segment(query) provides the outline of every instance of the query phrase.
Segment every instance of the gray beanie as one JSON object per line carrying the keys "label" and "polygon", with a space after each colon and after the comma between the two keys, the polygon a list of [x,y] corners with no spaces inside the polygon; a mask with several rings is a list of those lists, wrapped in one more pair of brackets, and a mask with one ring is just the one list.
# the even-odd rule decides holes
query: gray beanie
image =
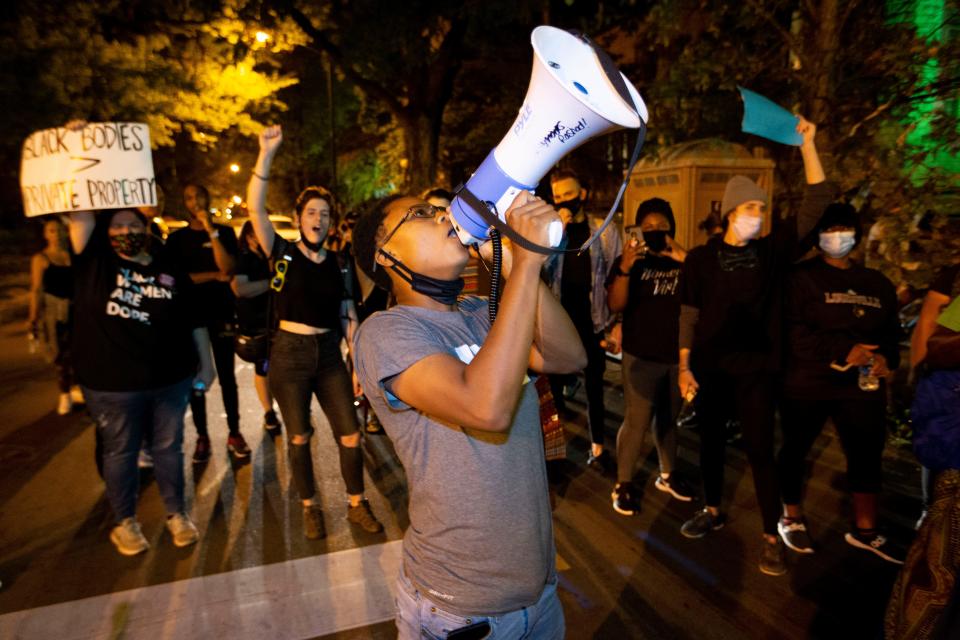
{"label": "gray beanie", "polygon": [[761,201],[766,205],[768,202],[767,193],[762,189],[753,181],[745,176],[740,175],[736,175],[729,180],[726,185],[722,201],[722,206],[721,211],[724,218],[738,206],[743,203],[754,200]]}

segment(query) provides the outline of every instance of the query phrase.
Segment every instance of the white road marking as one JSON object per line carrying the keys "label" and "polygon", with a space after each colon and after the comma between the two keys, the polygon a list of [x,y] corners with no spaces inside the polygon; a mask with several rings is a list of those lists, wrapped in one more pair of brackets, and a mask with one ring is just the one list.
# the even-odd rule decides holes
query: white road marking
{"label": "white road marking", "polygon": [[0,638],[24,640],[55,638],[59,640],[155,639],[188,640],[210,638],[292,640],[320,636],[390,620],[394,615],[394,582],[401,563],[401,540],[141,588],[0,615]]}

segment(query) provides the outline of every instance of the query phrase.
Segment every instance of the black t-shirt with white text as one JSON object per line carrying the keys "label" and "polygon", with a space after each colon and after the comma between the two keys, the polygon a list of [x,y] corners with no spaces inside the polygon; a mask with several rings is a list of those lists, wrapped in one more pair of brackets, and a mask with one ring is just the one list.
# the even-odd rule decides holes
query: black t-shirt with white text
{"label": "black t-shirt with white text", "polygon": [[[165,249],[169,256],[180,269],[189,274],[213,272],[220,271],[213,254],[212,241],[207,231],[185,227],[172,233],[167,240]],[[209,326],[219,326],[233,322],[235,301],[229,283],[217,281],[196,284],[199,303],[194,311],[200,315],[202,324]],[[238,245],[234,231],[229,227],[214,224],[219,240],[229,254],[236,257],[238,253]]]}
{"label": "black t-shirt with white text", "polygon": [[187,274],[160,252],[148,266],[121,259],[109,246],[104,225],[99,225],[84,251],[75,258],[74,333],[72,351],[76,373],[81,384],[97,391],[138,391],[159,388],[176,383],[196,373],[197,355],[192,333],[197,317],[193,306],[195,287]]}
{"label": "black t-shirt with white text", "polygon": [[[679,321],[680,302],[679,297],[679,283],[682,263],[664,257],[650,255],[635,262],[630,272],[627,304],[622,313],[622,350],[637,358],[672,365],[678,361]],[[607,282],[608,287],[618,276],[622,257],[616,257]]]}

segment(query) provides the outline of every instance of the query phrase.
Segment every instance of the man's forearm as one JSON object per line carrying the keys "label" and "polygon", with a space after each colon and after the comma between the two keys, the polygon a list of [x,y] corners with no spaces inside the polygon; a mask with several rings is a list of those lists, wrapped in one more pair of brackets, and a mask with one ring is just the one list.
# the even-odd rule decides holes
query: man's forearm
{"label": "man's forearm", "polygon": [[232,275],[235,268],[235,261],[233,256],[228,252],[219,238],[211,235],[211,249],[212,247],[215,262],[220,272],[226,276]]}
{"label": "man's forearm", "polygon": [[476,357],[464,370],[464,381],[467,387],[476,389],[476,398],[484,402],[491,417],[505,422],[504,427],[508,425],[528,367],[533,340],[535,320],[538,306],[537,291],[540,285],[539,265],[532,262],[513,268],[509,284],[505,289],[498,317]]}
{"label": "man's forearm", "polygon": [[222,275],[220,271],[213,271],[209,272],[204,272],[190,273],[189,276],[195,284],[202,284],[210,282],[219,281]]}
{"label": "man's forearm", "polygon": [[572,320],[548,287],[541,281],[538,288],[537,311],[534,329],[534,340],[533,345],[543,359],[542,368],[544,373],[568,373],[582,370],[586,365],[586,353]]}

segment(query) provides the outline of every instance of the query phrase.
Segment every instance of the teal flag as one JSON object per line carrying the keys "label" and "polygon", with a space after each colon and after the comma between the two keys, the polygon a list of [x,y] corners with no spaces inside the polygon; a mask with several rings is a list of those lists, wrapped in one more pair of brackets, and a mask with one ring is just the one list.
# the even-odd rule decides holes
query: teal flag
{"label": "teal flag", "polygon": [[738,86],[744,105],[744,113],[742,123],[742,131],[760,136],[786,145],[800,146],[803,140],[802,136],[796,131],[796,127],[799,122],[799,117],[759,94]]}

